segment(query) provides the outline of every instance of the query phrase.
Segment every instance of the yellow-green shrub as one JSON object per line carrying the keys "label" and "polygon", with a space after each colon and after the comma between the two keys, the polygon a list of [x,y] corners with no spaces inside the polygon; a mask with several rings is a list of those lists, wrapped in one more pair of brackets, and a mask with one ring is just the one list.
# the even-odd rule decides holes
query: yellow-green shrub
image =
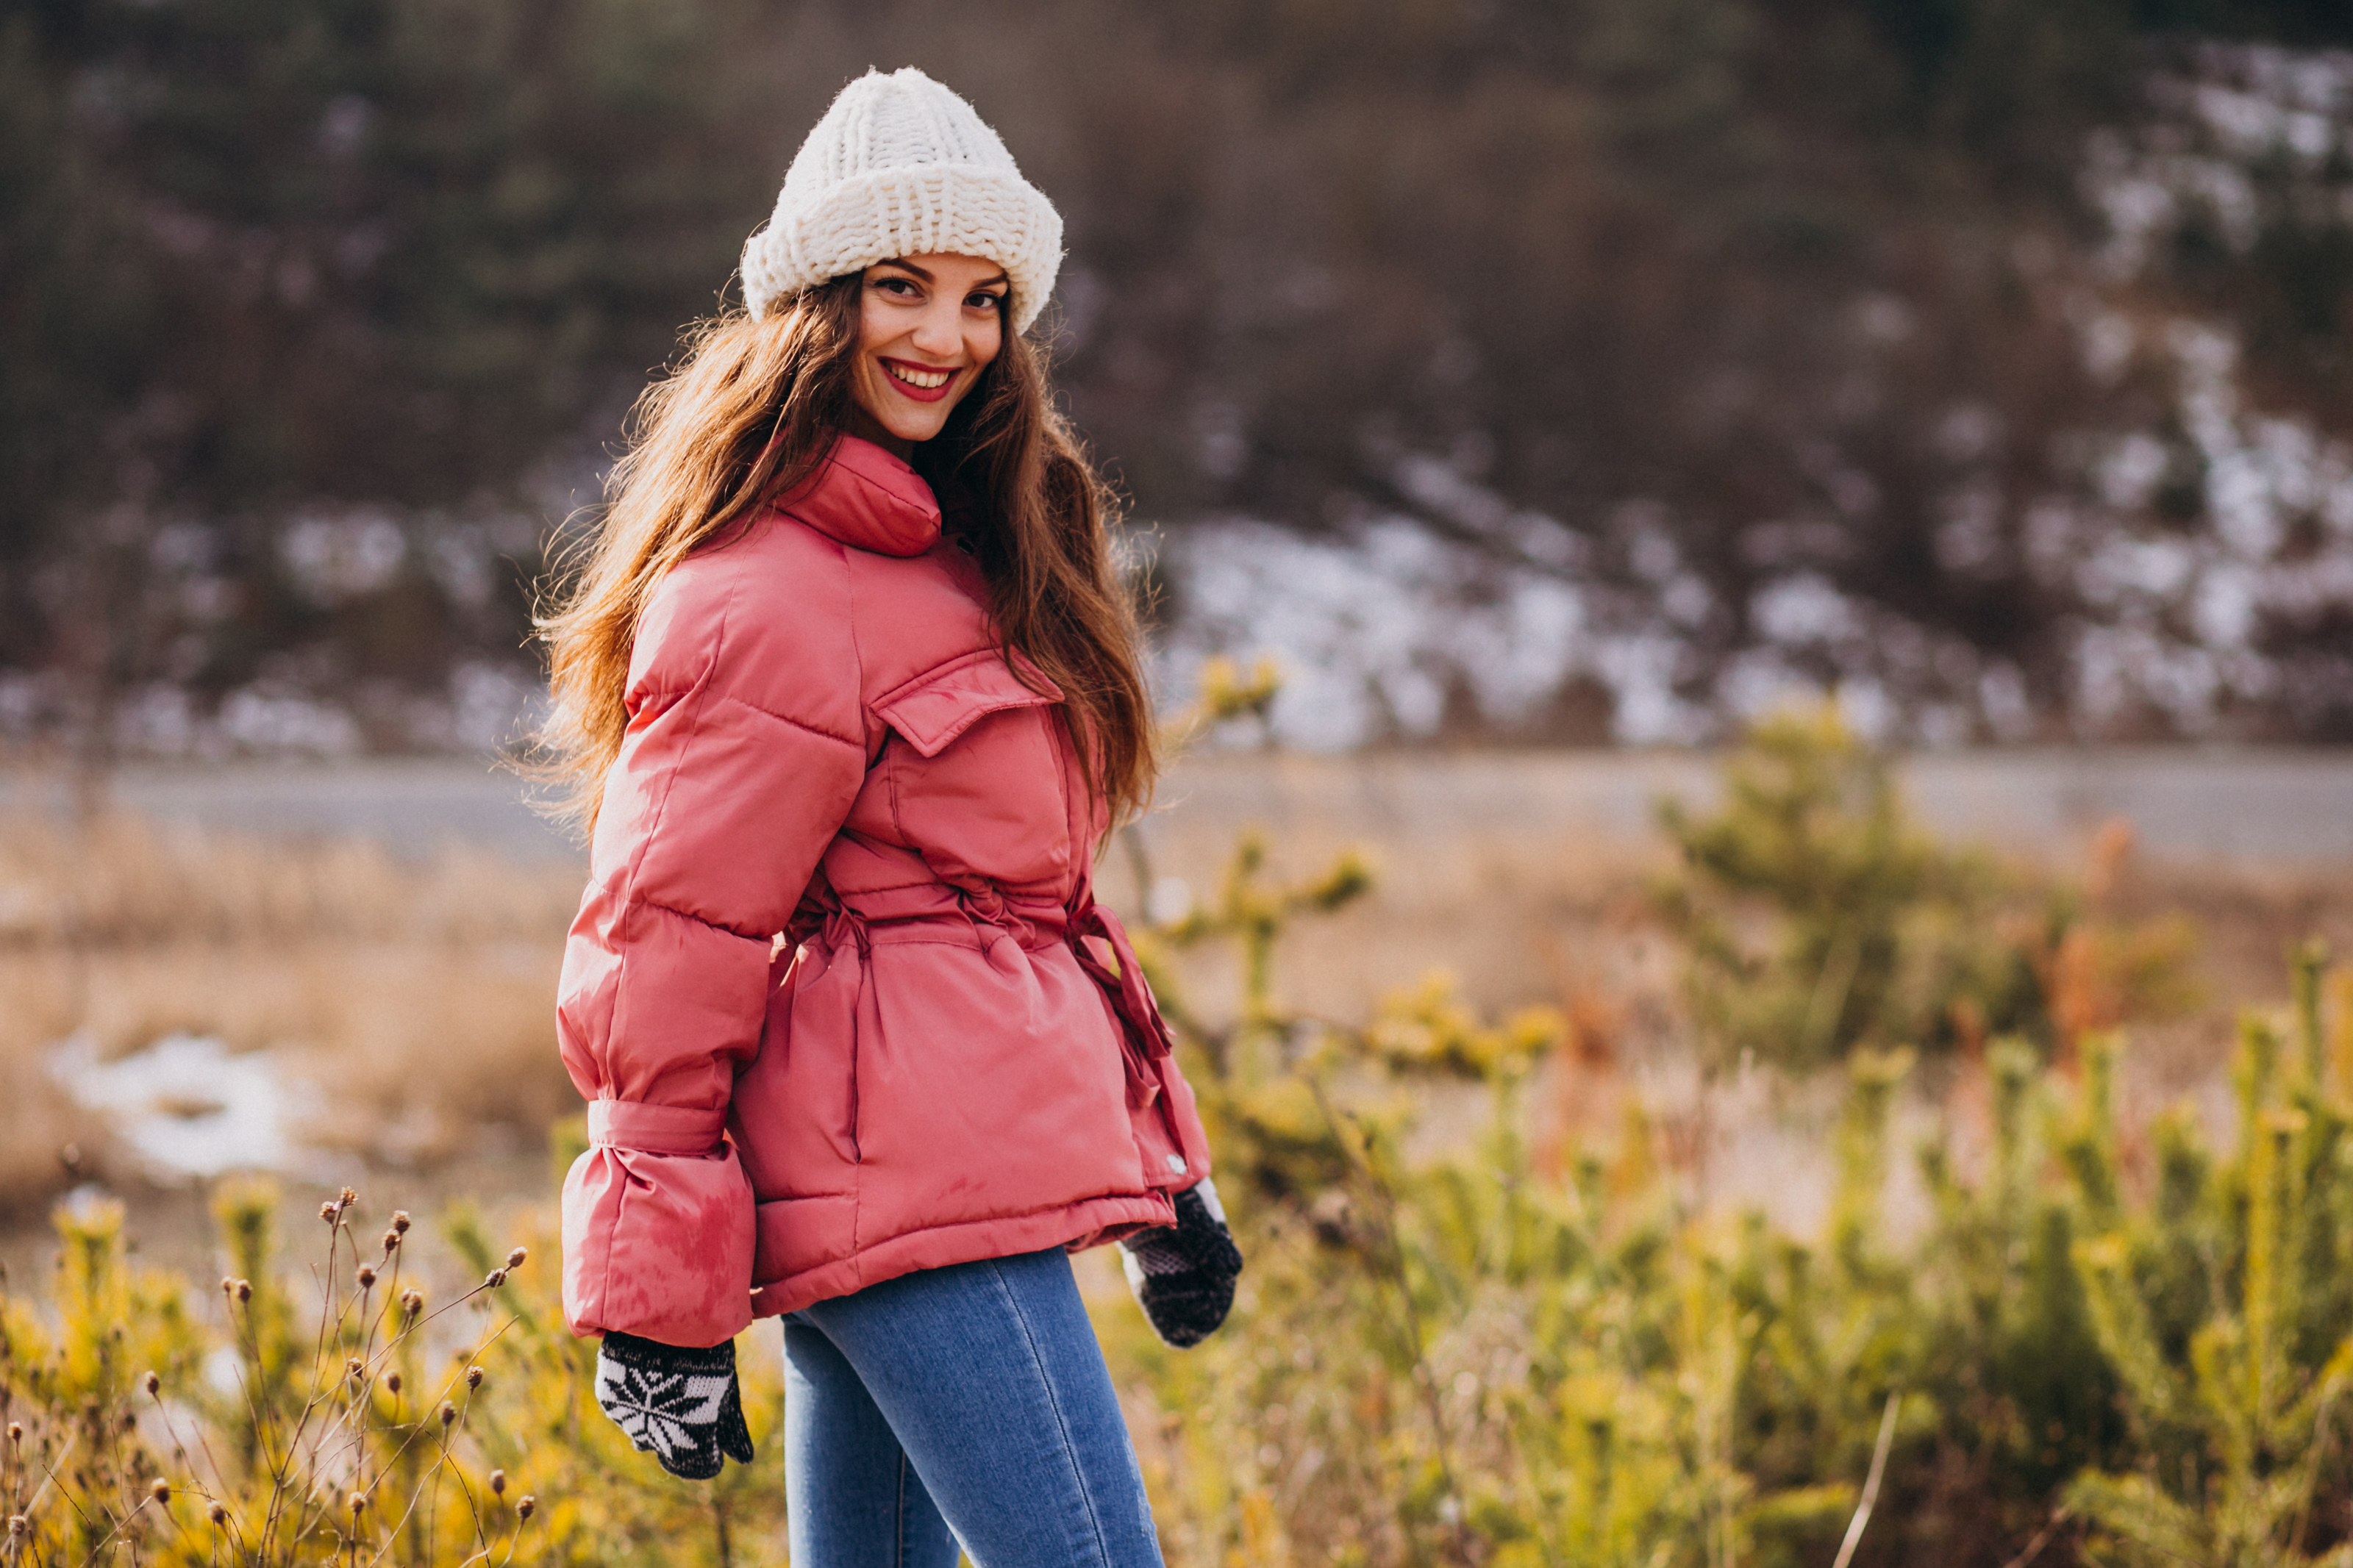
{"label": "yellow-green shrub", "polygon": [[[1575,1152],[1556,1180],[1531,1155],[1520,1100],[1560,1031],[1556,1017],[1484,1020],[1438,979],[1388,997],[1361,1029],[1288,1014],[1271,986],[1273,945],[1335,876],[1270,887],[1267,853],[1255,844],[1238,855],[1220,901],[1157,941],[1242,942],[1246,992],[1229,1024],[1179,1004],[1190,1072],[1216,1135],[1224,1193],[1250,1258],[1232,1326],[1192,1352],[1166,1351],[1124,1306],[1100,1316],[1115,1366],[1145,1407],[1145,1449],[1172,1561],[1190,1565],[1303,1563],[1705,1565],[1829,1563],[1846,1531],[1892,1399],[1884,1484],[1855,1563],[2003,1563],[2041,1536],[2038,1559],[2295,1564],[2339,1549],[2353,1493],[2339,1408],[2353,1354],[2353,1173],[2346,1170],[2347,1089],[2327,1078],[2317,956],[2302,959],[2292,1049],[2265,1020],[2248,1025],[2237,1081],[2247,1138],[2218,1157],[2185,1112],[2158,1121],[2143,1170],[2110,1102],[2121,1037],[2087,1035],[2073,1068],[2050,1068],[2025,1040],[1996,1040],[1975,1067],[1990,1115],[1990,1147],[1968,1172],[1941,1137],[1916,1152],[1931,1212],[1924,1233],[1898,1242],[1883,1215],[1892,1111],[1913,1062],[1907,1051],[1852,1053],[1829,1226],[1819,1242],[1776,1233],[1758,1212],[1723,1219],[1689,1214],[1660,1162]],[[1486,1131],[1473,1140],[1416,1137],[1442,1082],[1483,1102]]]}
{"label": "yellow-green shrub", "polygon": [[406,1215],[367,1226],[349,1188],[322,1205],[322,1265],[303,1279],[277,1245],[275,1188],[250,1183],[227,1188],[215,1207],[228,1274],[216,1318],[192,1310],[189,1285],[126,1262],[121,1206],[105,1203],[58,1212],[61,1265],[47,1313],[16,1295],[0,1300],[0,1409],[9,1423],[0,1478],[12,1523],[3,1560],[10,1565],[141,1562],[159,1564],[396,1563],[422,1568],[467,1563],[638,1564],[782,1563],[779,1389],[773,1378],[749,1382],[752,1426],[765,1439],[764,1462],[712,1486],[672,1480],[593,1406],[594,1344],[573,1341],[556,1311],[545,1236],[512,1248],[492,1247],[478,1216],[462,1209],[445,1219],[446,1266],[480,1282],[438,1306],[427,1300]]}

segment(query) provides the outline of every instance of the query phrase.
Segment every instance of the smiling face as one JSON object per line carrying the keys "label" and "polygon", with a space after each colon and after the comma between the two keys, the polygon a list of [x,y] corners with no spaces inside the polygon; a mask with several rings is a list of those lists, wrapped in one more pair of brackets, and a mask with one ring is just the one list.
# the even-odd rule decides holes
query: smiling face
{"label": "smiling face", "polygon": [[1008,283],[1004,268],[993,261],[955,254],[927,254],[876,263],[865,270],[860,283],[860,337],[852,380],[852,431],[906,459],[916,444],[934,437],[1001,348]]}

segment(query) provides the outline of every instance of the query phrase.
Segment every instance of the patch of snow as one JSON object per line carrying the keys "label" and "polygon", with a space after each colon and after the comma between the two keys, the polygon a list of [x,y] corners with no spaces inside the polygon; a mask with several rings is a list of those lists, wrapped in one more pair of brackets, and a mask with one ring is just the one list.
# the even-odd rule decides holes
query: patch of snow
{"label": "patch of snow", "polygon": [[299,588],[316,603],[329,605],[381,589],[391,582],[408,554],[406,535],[399,521],[389,513],[376,509],[358,509],[339,513],[313,512],[300,516],[287,527],[280,541],[280,554]]}
{"label": "patch of snow", "polygon": [[236,749],[271,753],[304,753],[325,756],[348,755],[359,751],[362,738],[356,722],[344,710],[294,692],[277,692],[257,685],[232,692],[222,701],[216,722],[218,734]]}
{"label": "patch of snow", "polygon": [[297,1152],[290,1131],[308,1107],[309,1097],[269,1052],[231,1053],[218,1038],[176,1033],[127,1056],[103,1061],[89,1037],[76,1034],[49,1050],[46,1065],[51,1076],[79,1105],[107,1117],[117,1134],[156,1173],[173,1176],[211,1176],[235,1170],[284,1170]]}

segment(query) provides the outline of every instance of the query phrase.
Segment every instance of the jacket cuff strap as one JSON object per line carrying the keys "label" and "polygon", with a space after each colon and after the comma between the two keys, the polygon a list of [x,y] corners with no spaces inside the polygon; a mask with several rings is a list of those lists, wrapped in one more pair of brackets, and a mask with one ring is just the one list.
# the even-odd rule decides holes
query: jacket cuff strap
{"label": "jacket cuff strap", "polygon": [[726,1112],[600,1098],[588,1103],[587,1123],[590,1144],[657,1154],[699,1157],[712,1154],[721,1144]]}

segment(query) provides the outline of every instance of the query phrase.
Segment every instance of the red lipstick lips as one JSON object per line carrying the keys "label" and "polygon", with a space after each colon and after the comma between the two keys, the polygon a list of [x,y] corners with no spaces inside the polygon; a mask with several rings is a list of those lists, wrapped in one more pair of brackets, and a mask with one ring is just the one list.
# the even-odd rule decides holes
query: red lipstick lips
{"label": "red lipstick lips", "polygon": [[[935,367],[888,357],[880,359],[892,387],[899,394],[919,403],[932,403],[945,397],[953,388],[960,370],[948,367]],[[902,371],[924,377],[945,376],[935,385],[915,385]]]}

